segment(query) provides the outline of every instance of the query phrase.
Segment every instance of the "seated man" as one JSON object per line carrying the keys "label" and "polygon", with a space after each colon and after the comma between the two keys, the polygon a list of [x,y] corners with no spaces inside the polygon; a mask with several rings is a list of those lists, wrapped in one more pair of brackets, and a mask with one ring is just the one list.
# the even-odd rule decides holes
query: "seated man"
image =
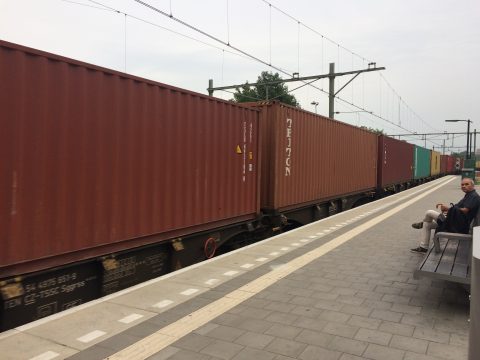
{"label": "seated man", "polygon": [[[422,239],[419,247],[410,250],[413,252],[424,253],[428,251],[431,234],[431,229],[435,229],[437,226],[437,220],[440,216],[440,219],[445,220],[444,216],[449,210],[450,206],[440,203],[435,206],[441,211],[430,210],[426,211],[425,216],[422,222],[412,224],[412,227],[416,229],[423,229]],[[469,225],[475,216],[480,206],[480,197],[474,189],[474,181],[468,177],[461,180],[461,188],[465,195],[456,205],[459,208],[460,212],[464,214]]]}

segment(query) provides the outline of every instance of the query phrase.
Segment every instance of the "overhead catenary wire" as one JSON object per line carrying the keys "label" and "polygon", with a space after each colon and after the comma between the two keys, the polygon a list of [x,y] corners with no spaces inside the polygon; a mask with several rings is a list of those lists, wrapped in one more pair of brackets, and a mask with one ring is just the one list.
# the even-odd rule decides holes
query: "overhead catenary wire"
{"label": "overhead catenary wire", "polygon": [[[159,9],[152,5],[140,0],[132,0],[146,7],[164,16],[168,17],[177,22],[211,39],[231,48],[252,59],[270,67],[288,76],[292,77],[292,73],[289,72],[279,67],[269,63],[263,60],[258,57],[248,53],[247,52],[212,35],[174,16],[170,16],[165,12]],[[386,121],[398,127],[398,125],[387,119],[381,116],[372,113],[372,115],[379,119]],[[336,96],[340,101],[343,101],[362,110],[366,111],[366,110],[343,99],[343,98]],[[313,85],[312,86],[318,90],[327,93],[322,89]],[[402,129],[409,132],[414,132],[410,130],[403,127],[399,127]],[[340,44],[336,43],[338,49],[340,49]]]}
{"label": "overhead catenary wire", "polygon": [[[135,0],[134,1],[174,20],[189,28],[199,32],[203,35],[208,37],[230,48],[235,51],[229,51],[223,48],[219,47],[198,39],[178,32],[159,25],[124,12],[105,5],[95,0],[88,0],[89,2],[118,13],[123,14],[137,20],[178,35],[217,49],[222,51],[222,57],[225,52],[259,62],[291,77],[292,73],[279,67],[265,61],[225,42],[183,21],[174,17],[174,16],[152,6],[143,1]],[[415,132],[413,131],[394,123],[383,116],[375,113],[375,112],[366,110],[365,105],[361,106],[356,105],[336,95],[337,100],[361,110],[369,113],[376,118],[386,122],[413,134]],[[327,92],[317,86],[310,84],[305,85],[309,85],[323,93],[328,94]],[[334,42],[337,46],[337,49],[346,49],[356,56],[360,56],[349,50]],[[323,39],[330,41],[330,39],[321,34],[322,40],[322,47],[323,49]],[[322,63],[324,62],[325,53],[322,48]],[[272,7],[277,8],[269,3],[268,2],[270,10]],[[363,57],[361,57],[364,62],[367,60]],[[296,24],[300,23],[303,25],[298,19]],[[312,30],[309,26],[304,26]],[[294,89],[292,91],[302,87],[302,86]]]}
{"label": "overhead catenary wire", "polygon": [[[323,34],[312,27],[306,24],[300,20],[296,17],[290,14],[286,11],[274,5],[266,0],[259,0],[259,1],[268,5],[271,9],[272,7],[277,11],[285,16],[301,25],[315,34],[321,37],[322,41],[322,70],[323,68],[323,58],[324,54],[323,47],[323,41],[324,39],[337,46],[338,67],[340,70],[340,58],[339,54],[341,48],[342,49],[363,60],[363,62],[367,61],[371,64],[373,61],[345,47],[333,40]],[[385,78],[382,74],[380,74],[390,88],[403,104],[414,113],[415,117],[416,117],[425,125],[431,128],[431,129],[435,129],[417,114],[403,101],[401,97],[398,93]],[[401,125],[401,121],[398,121],[399,125]],[[364,100],[363,102],[363,107],[365,107]],[[364,78],[364,76],[361,77]],[[363,86],[364,89],[364,83]]]}
{"label": "overhead catenary wire", "polygon": [[77,5],[80,5],[101,10],[109,11],[124,15],[138,21],[166,31],[185,38],[196,42],[210,47],[230,54],[248,59],[250,58],[238,53],[234,51],[230,51],[226,49],[212,44],[182,33],[141,18],[125,12],[105,5],[97,1],[93,0],[86,0],[99,5],[103,7],[103,8],[68,0],[62,0],[62,1],[70,3]]}

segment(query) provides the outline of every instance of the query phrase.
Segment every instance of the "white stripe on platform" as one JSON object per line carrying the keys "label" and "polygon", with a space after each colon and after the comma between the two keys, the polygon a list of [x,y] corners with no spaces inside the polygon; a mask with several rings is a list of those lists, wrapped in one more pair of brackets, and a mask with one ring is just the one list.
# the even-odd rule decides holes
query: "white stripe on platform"
{"label": "white stripe on platform", "polygon": [[200,289],[191,288],[189,289],[188,289],[180,293],[182,295],[189,296],[198,292],[199,290]]}
{"label": "white stripe on platform", "polygon": [[210,285],[212,285],[221,280],[217,279],[211,278],[213,279],[210,279],[206,281],[205,280],[205,284]]}
{"label": "white stripe on platform", "polygon": [[165,299],[167,300],[163,300],[153,305],[153,307],[159,308],[163,308],[168,306],[174,303],[173,302],[172,300]]}
{"label": "white stripe on platform", "polygon": [[143,315],[134,313],[131,314],[123,318],[118,320],[120,322],[126,324],[128,324],[137,320],[143,317]]}
{"label": "white stripe on platform", "polygon": [[257,258],[256,261],[258,262],[262,262],[268,260],[268,258],[264,257],[259,257],[261,258]]}
{"label": "white stripe on platform", "polygon": [[235,271],[234,270],[226,272],[222,275],[228,276],[232,276],[238,274],[238,271]]}
{"label": "white stripe on platform", "polygon": [[106,334],[106,332],[99,330],[95,330],[78,338],[76,339],[81,342],[86,343],[90,342]]}
{"label": "white stripe on platform", "polygon": [[254,264],[248,263],[242,265],[239,267],[243,268],[248,269],[254,266]]}
{"label": "white stripe on platform", "polygon": [[29,359],[30,360],[50,360],[55,358],[59,356],[60,354],[57,353],[52,351],[48,351],[39,355]]}

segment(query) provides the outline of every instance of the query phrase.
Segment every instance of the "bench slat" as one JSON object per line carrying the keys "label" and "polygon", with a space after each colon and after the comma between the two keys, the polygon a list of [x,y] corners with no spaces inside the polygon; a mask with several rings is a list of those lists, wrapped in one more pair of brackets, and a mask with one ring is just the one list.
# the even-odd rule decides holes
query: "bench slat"
{"label": "bench slat", "polygon": [[469,266],[464,264],[454,264],[453,271],[452,269],[451,275],[454,276],[462,277],[467,278],[470,276],[469,271]]}
{"label": "bench slat", "polygon": [[471,251],[472,241],[459,241],[459,247],[458,245],[457,255],[455,260],[455,264],[461,264],[470,265],[471,261]]}
{"label": "bench slat", "polygon": [[454,239],[449,239],[447,245],[444,250],[443,255],[437,268],[436,272],[440,274],[447,274],[447,275],[451,274],[455,260],[456,254],[457,254],[458,242],[460,240]]}
{"label": "bench slat", "polygon": [[447,242],[445,239],[441,239],[440,242],[440,247],[441,251],[437,253],[436,251],[435,253],[434,247],[431,247],[428,251],[426,255],[422,265],[419,268],[420,270],[428,272],[435,272],[438,266],[438,264],[442,256],[446,246]]}

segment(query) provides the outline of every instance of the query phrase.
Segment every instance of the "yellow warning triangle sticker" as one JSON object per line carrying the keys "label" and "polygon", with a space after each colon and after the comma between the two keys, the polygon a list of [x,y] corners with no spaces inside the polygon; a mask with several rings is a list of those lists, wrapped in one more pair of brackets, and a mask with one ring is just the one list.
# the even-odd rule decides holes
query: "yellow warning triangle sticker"
{"label": "yellow warning triangle sticker", "polygon": [[238,154],[242,154],[242,151],[239,145],[237,145],[236,150],[237,155]]}

